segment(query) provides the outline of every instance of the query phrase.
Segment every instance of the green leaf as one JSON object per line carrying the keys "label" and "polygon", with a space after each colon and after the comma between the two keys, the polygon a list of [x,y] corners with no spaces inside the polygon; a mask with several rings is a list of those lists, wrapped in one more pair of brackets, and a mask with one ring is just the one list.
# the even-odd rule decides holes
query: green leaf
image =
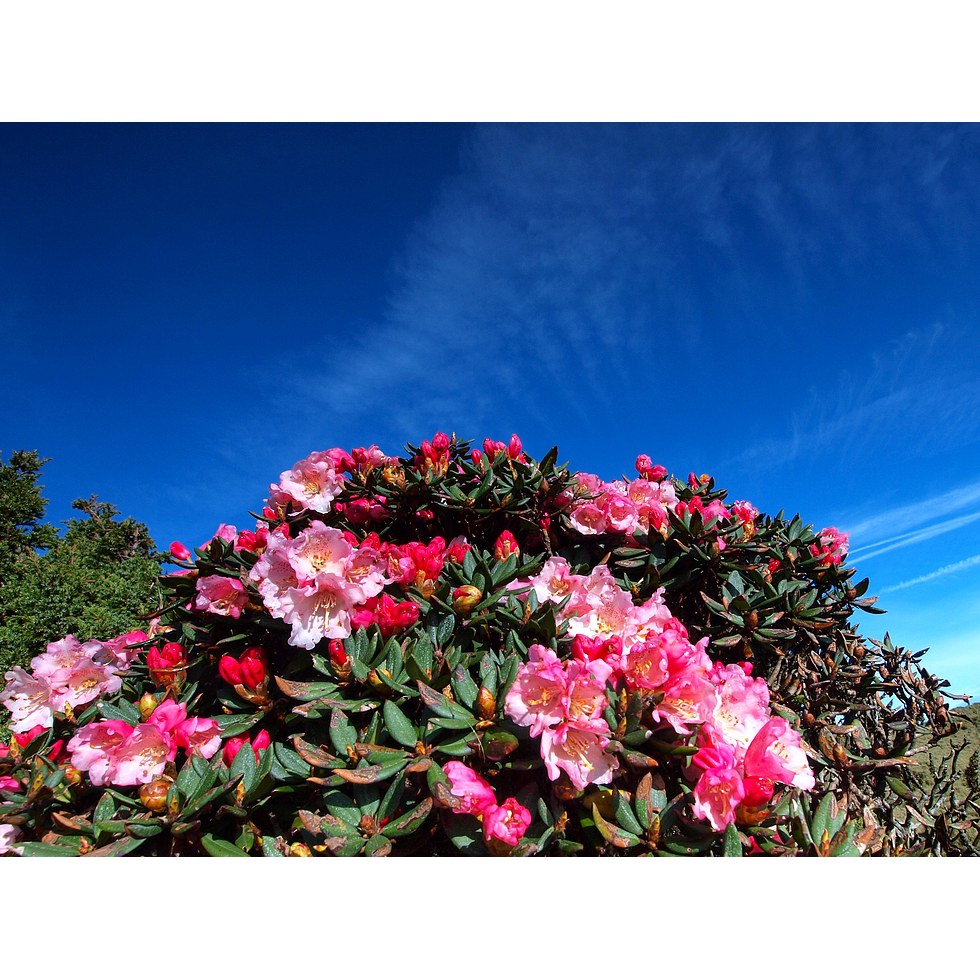
{"label": "green leaf", "polygon": [[142,719],[138,710],[133,704],[122,700],[114,703],[106,702],[100,702],[99,709],[102,718],[106,720],[121,720],[134,727],[140,724]]}
{"label": "green leaf", "polygon": [[743,856],[741,841],[735,823],[733,822],[726,827],[723,840],[723,856],[728,857],[739,857]]}
{"label": "green leaf", "polygon": [[464,704],[468,708],[473,708],[479,693],[479,688],[465,668],[461,665],[454,670],[450,683],[457,702]]}
{"label": "green leaf", "polygon": [[362,853],[366,856],[385,856],[390,853],[392,847],[391,840],[384,835],[378,834],[368,839],[364,845]]}
{"label": "green leaf", "polygon": [[419,739],[419,732],[408,717],[394,701],[389,700],[384,702],[382,710],[385,724],[389,733],[399,744],[408,748],[414,749]]}
{"label": "green leaf", "polygon": [[618,825],[632,834],[639,836],[643,834],[644,829],[637,820],[626,798],[617,788],[613,790],[613,805],[614,817]]}
{"label": "green leaf", "polygon": [[24,856],[35,857],[79,857],[79,845],[70,846],[58,845],[40,842],[29,841],[16,845]]}
{"label": "green leaf", "polygon": [[598,807],[593,803],[592,808],[592,816],[596,827],[604,839],[615,847],[625,849],[638,845],[642,842],[639,837],[605,820],[599,812]]}
{"label": "green leaf", "polygon": [[438,717],[450,719],[465,720],[473,724],[477,721],[475,716],[464,707],[451,701],[439,692],[421,682],[417,682],[420,694],[424,703]]}
{"label": "green leaf", "polygon": [[235,757],[229,770],[230,777],[241,776],[246,794],[250,792],[257,780],[257,767],[254,752],[250,744],[243,744]]}
{"label": "green leaf", "polygon": [[276,759],[286,773],[305,778],[311,774],[311,766],[300,757],[296,752],[284,745],[276,742],[271,745]]}
{"label": "green leaf", "polygon": [[329,736],[332,744],[339,755],[345,757],[349,756],[358,740],[356,729],[350,724],[346,714],[338,708],[331,710],[329,729]]}
{"label": "green leaf", "polygon": [[222,738],[230,738],[246,732],[265,717],[264,711],[251,714],[241,714],[219,715],[214,719],[220,727]]}
{"label": "green leaf", "polygon": [[231,842],[217,838],[209,834],[201,836],[201,843],[208,855],[215,857],[248,857],[241,849]]}
{"label": "green leaf", "polygon": [[387,837],[401,837],[412,833],[423,824],[431,811],[433,803],[432,799],[428,797],[418,805],[398,818],[387,823],[380,832]]}
{"label": "green leaf", "polygon": [[133,838],[126,837],[119,840],[115,841],[86,853],[82,857],[121,857],[134,851],[141,846],[146,838],[137,837]]}
{"label": "green leaf", "polygon": [[112,798],[108,793],[104,793],[96,807],[93,814],[93,822],[103,822],[112,819],[115,814],[116,806]]}

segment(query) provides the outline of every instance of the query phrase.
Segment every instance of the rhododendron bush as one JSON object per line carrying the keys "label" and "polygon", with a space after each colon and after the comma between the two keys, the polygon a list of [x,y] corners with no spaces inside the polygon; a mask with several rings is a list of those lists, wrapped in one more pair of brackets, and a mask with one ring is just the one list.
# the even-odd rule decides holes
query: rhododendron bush
{"label": "rhododendron bush", "polygon": [[527,455],[517,437],[478,448],[440,433],[398,458],[376,447],[313,452],[274,482],[253,528],[224,525],[199,549],[171,545],[176,570],[162,577],[163,606],[152,620],[120,638],[54,640],[24,668],[8,670],[0,700],[8,711],[12,741],[0,749],[0,851],[10,854],[423,855],[891,854],[931,849],[935,838],[904,777],[916,736],[942,736],[951,725],[939,682],[907,650],[858,637],[849,616],[874,604],[846,564],[847,535],[760,513],[748,500],[730,500],[707,476],[674,479],[642,454],[635,475],[611,482],[557,465],[557,449],[538,462]]}

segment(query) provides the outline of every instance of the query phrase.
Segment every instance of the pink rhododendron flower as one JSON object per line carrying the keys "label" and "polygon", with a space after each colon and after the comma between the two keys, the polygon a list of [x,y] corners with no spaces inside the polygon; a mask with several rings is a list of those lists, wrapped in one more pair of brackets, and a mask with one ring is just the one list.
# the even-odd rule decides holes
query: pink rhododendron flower
{"label": "pink rhododendron flower", "polygon": [[559,557],[550,557],[545,563],[540,573],[531,577],[529,581],[534,589],[539,602],[551,601],[557,603],[562,601],[570,595],[573,587],[573,580],[579,577],[572,575],[570,566],[566,559]]}
{"label": "pink rhododendron flower", "polygon": [[451,793],[461,800],[462,804],[455,812],[465,814],[482,815],[489,807],[496,806],[496,798],[492,788],[486,780],[472,769],[457,761],[453,760],[444,764],[442,768],[449,780]]}
{"label": "pink rhododendron flower", "polygon": [[324,638],[345,638],[351,634],[351,611],[354,603],[346,587],[346,580],[336,575],[321,572],[309,587],[288,589],[281,601],[282,619],[292,627],[289,644],[311,650]]}
{"label": "pink rhododendron flower", "polygon": [[196,587],[197,595],[194,606],[197,610],[221,616],[228,616],[235,619],[239,618],[247,602],[247,592],[241,581],[221,575],[213,575],[197,579]]}
{"label": "pink rhododendron flower", "polygon": [[604,751],[609,742],[607,736],[590,731],[582,731],[564,723],[555,728],[545,728],[541,735],[541,752],[549,778],[553,781],[559,779],[559,770],[565,771],[575,788],[582,791],[589,784],[606,784],[612,781],[613,775],[619,764],[617,759]]}
{"label": "pink rhododendron flower", "polygon": [[84,645],[71,633],[61,639],[47,644],[45,652],[31,660],[31,666],[34,677],[50,681],[56,676],[63,675],[64,671],[70,670],[75,664],[85,656]]}
{"label": "pink rhododendron flower", "polygon": [[730,767],[705,770],[695,787],[693,813],[696,818],[707,820],[715,831],[722,831],[735,820],[735,812],[744,797],[744,789],[741,777],[736,769]]}
{"label": "pink rhododendron flower", "polygon": [[142,724],[136,726],[128,737],[113,749],[109,756],[109,764],[104,776],[105,783],[121,786],[143,785],[163,774],[167,762],[173,759],[173,746],[171,740],[154,724]]}
{"label": "pink rhododendron flower", "polygon": [[351,545],[346,541],[342,532],[335,528],[326,526],[319,520],[310,521],[309,526],[285,546],[287,559],[294,570],[297,581],[311,581],[320,573],[327,573],[338,576],[344,576],[353,551]]}
{"label": "pink rhododendron flower", "polygon": [[[104,647],[110,651],[114,659],[114,666],[118,669],[122,670],[129,666],[137,657],[139,652],[136,646],[146,642],[149,638],[148,634],[142,630],[134,630],[105,642]],[[93,656],[94,660],[99,661],[99,657]]]}
{"label": "pink rhododendron flower", "polygon": [[[147,719],[148,723],[154,725],[163,733],[170,737],[173,736],[178,726],[187,719],[187,708],[185,703],[175,701],[169,698],[157,706]],[[170,758],[175,758],[175,753]]]}
{"label": "pink rhododendron flower", "polygon": [[[287,503],[300,511],[308,509],[324,515],[330,512],[332,502],[342,491],[345,479],[337,470],[335,459],[328,453],[317,452],[300,461],[292,469],[281,473],[279,484],[270,485],[270,499]],[[353,468],[352,458],[349,467]]]}
{"label": "pink rhododendron flower", "polygon": [[612,672],[612,667],[603,660],[584,661],[574,660],[565,665],[565,692],[562,697],[563,719],[567,724],[579,730],[608,733],[609,727],[602,714],[608,703],[606,692],[606,682]]}
{"label": "pink rhododendron flower", "polygon": [[23,732],[39,725],[50,729],[53,723],[52,696],[53,692],[46,678],[33,676],[20,667],[15,667],[3,675],[8,682],[0,695],[0,702],[11,712],[10,731],[15,732]]}
{"label": "pink rhododendron flower", "polygon": [[532,821],[531,812],[511,796],[499,805],[493,804],[483,812],[483,829],[486,842],[499,841],[511,846],[516,846],[526,833]]}
{"label": "pink rhododendron flower", "polygon": [[762,678],[751,678],[741,664],[724,665],[719,663],[715,665],[711,673],[711,678],[718,692],[718,702],[709,722],[716,738],[733,747],[740,762],[746,750],[757,734],[770,719],[768,684]]}
{"label": "pink rhododendron flower", "polygon": [[221,749],[221,736],[219,724],[213,719],[208,719],[197,717],[191,717],[177,725],[174,734],[174,739],[177,745],[185,749],[188,755],[197,754],[208,760]]}
{"label": "pink rhododendron flower", "polygon": [[101,695],[114,693],[120,689],[122,680],[115,674],[115,668],[111,666],[101,666],[86,656],[70,668],[57,672],[52,678],[52,704],[58,710],[64,710],[65,704],[74,709],[91,702]]}
{"label": "pink rhododendron flower", "polygon": [[745,752],[744,769],[746,775],[772,780],[807,790],[813,789],[815,780],[801,743],[800,735],[782,717],[774,716],[763,726]]}
{"label": "pink rhododendron flower", "polygon": [[607,529],[608,525],[607,515],[599,505],[592,501],[588,501],[579,505],[569,513],[569,520],[573,528],[583,535],[596,535],[604,533]]}
{"label": "pink rhododendron flower", "polygon": [[93,785],[98,786],[104,785],[108,781],[107,776],[112,760],[113,753],[133,732],[133,727],[120,720],[89,723],[79,729],[67,745],[73,767],[88,774]]}
{"label": "pink rhododendron flower", "polygon": [[659,637],[654,638],[633,645],[626,659],[625,676],[627,687],[632,689],[661,690],[668,680],[668,663],[666,653]]}
{"label": "pink rhododendron flower", "polygon": [[528,662],[522,665],[505,699],[505,714],[516,723],[530,728],[531,736],[540,735],[548,726],[559,724],[564,718],[565,705],[563,700],[566,692],[566,680],[564,668],[554,651],[539,644],[533,644],[528,651]]}

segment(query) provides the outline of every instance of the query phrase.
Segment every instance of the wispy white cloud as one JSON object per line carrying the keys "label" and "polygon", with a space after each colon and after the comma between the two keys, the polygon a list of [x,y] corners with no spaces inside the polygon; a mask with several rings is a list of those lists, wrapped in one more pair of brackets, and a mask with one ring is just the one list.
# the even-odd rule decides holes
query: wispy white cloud
{"label": "wispy white cloud", "polygon": [[882,554],[901,548],[926,541],[945,533],[959,529],[980,519],[980,510],[952,519],[934,523],[910,532],[895,536],[852,550],[849,554],[850,558],[864,561]]}
{"label": "wispy white cloud", "polygon": [[[877,537],[888,532],[901,534],[921,525],[924,517],[937,518],[966,509],[980,501],[980,481],[974,481],[939,494],[917,499],[897,507],[875,513],[864,518],[848,524],[846,528],[852,536],[852,540]],[[860,546],[866,548],[876,547],[881,542]]]}
{"label": "wispy white cloud", "polygon": [[980,553],[963,560],[943,566],[928,574],[900,582],[893,586],[880,590],[884,593],[891,593],[910,588],[980,565]]}

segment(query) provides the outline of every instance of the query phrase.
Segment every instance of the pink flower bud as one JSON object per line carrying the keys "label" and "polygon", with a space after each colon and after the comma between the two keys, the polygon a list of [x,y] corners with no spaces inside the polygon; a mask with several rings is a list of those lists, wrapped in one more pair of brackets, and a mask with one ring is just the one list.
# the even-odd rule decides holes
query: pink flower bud
{"label": "pink flower bud", "polygon": [[190,559],[190,551],[183,544],[178,541],[175,541],[170,544],[170,551],[174,558],[181,561],[186,561]]}

